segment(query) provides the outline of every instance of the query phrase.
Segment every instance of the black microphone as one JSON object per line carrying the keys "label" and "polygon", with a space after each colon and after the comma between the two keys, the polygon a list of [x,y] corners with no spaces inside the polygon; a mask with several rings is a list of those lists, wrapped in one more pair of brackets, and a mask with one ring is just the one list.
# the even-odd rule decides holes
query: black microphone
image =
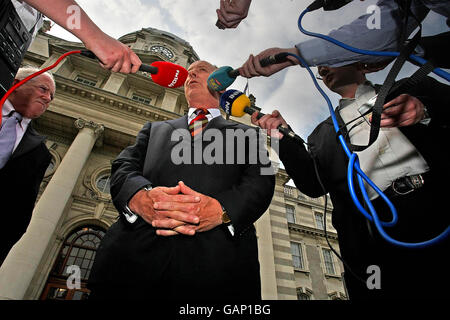
{"label": "black microphone", "polygon": [[[258,120],[266,114],[260,112],[256,107],[252,106],[249,98],[243,93],[237,90],[230,89],[232,90],[228,90],[221,95],[220,102],[220,107],[224,110],[226,114],[236,117],[242,117],[246,113],[250,115],[257,111],[260,113],[256,116]],[[303,139],[297,135],[290,129],[284,127],[280,124],[277,128],[283,135],[293,139],[299,142],[304,143]]]}
{"label": "black microphone", "polygon": [[318,9],[322,8],[322,6],[325,11],[330,11],[338,9],[344,6],[353,1],[354,0],[317,0],[307,7],[307,8],[310,12]]}
{"label": "black microphone", "polygon": [[[226,66],[219,68],[209,75],[207,82],[209,88],[215,91],[222,91],[231,85],[240,74],[238,69],[233,69],[229,66]],[[282,52],[277,54],[266,57],[260,60],[261,67],[265,67],[271,64],[275,64],[283,62],[287,60],[288,52]]]}

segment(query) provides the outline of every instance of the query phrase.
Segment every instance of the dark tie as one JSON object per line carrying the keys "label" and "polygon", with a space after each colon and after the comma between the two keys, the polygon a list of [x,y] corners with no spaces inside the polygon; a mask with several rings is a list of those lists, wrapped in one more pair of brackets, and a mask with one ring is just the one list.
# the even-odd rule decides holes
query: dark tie
{"label": "dark tie", "polygon": [[12,111],[9,118],[2,124],[0,131],[0,169],[2,169],[5,165],[9,159],[13,151],[17,136],[16,133],[16,125],[22,120],[22,116],[18,113],[14,111]]}
{"label": "dark tie", "polygon": [[207,109],[199,108],[193,113],[197,114],[195,118],[191,120],[189,124],[189,129],[192,137],[202,132],[203,128],[205,127],[208,122],[208,120],[206,116],[208,113]]}

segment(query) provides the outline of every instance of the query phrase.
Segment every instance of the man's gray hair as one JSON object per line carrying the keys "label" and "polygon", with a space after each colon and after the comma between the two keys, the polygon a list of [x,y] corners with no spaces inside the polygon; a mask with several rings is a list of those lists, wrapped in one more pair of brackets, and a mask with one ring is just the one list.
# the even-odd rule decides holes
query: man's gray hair
{"label": "man's gray hair", "polygon": [[[15,77],[16,80],[22,80],[35,73],[40,71],[41,69],[31,66],[24,66],[26,67],[21,67],[18,71]],[[54,85],[55,83],[55,81],[53,75],[48,71],[45,72],[41,74],[47,74],[51,79]]]}

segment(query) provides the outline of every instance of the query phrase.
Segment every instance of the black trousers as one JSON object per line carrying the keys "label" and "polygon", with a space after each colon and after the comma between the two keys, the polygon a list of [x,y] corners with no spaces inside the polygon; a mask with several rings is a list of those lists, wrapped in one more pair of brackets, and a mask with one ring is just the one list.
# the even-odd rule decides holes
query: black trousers
{"label": "black trousers", "polygon": [[[450,283],[448,275],[448,266],[446,262],[449,250],[449,238],[439,244],[419,249],[409,249],[396,246],[383,239],[373,223],[369,222],[358,212],[350,211],[345,227],[337,231],[342,255],[350,268],[345,267],[345,282],[350,300],[372,299],[448,299],[448,287]],[[405,242],[421,242],[434,238],[443,232],[449,225],[449,215],[446,204],[447,190],[436,183],[437,178],[429,176],[423,187],[409,194],[391,199],[398,212],[399,220],[395,227],[383,229],[394,239]],[[382,200],[378,199],[373,202],[381,221],[391,221],[390,211]],[[374,270],[368,270],[369,266],[379,266],[379,272],[381,289],[370,289],[367,282],[375,285]]]}

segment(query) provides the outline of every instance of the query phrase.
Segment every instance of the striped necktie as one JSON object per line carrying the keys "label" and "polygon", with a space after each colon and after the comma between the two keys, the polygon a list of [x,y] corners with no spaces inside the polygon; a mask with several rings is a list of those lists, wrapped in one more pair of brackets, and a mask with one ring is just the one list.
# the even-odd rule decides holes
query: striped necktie
{"label": "striped necktie", "polygon": [[199,108],[194,112],[196,113],[196,117],[190,121],[189,125],[189,129],[192,137],[202,132],[203,128],[205,127],[208,122],[208,120],[206,116],[208,113],[207,109]]}
{"label": "striped necktie", "polygon": [[22,120],[22,116],[18,112],[12,111],[9,115],[8,119],[2,123],[2,126],[0,130],[0,169],[2,169],[8,161],[13,151],[17,136],[16,131],[16,125]]}

